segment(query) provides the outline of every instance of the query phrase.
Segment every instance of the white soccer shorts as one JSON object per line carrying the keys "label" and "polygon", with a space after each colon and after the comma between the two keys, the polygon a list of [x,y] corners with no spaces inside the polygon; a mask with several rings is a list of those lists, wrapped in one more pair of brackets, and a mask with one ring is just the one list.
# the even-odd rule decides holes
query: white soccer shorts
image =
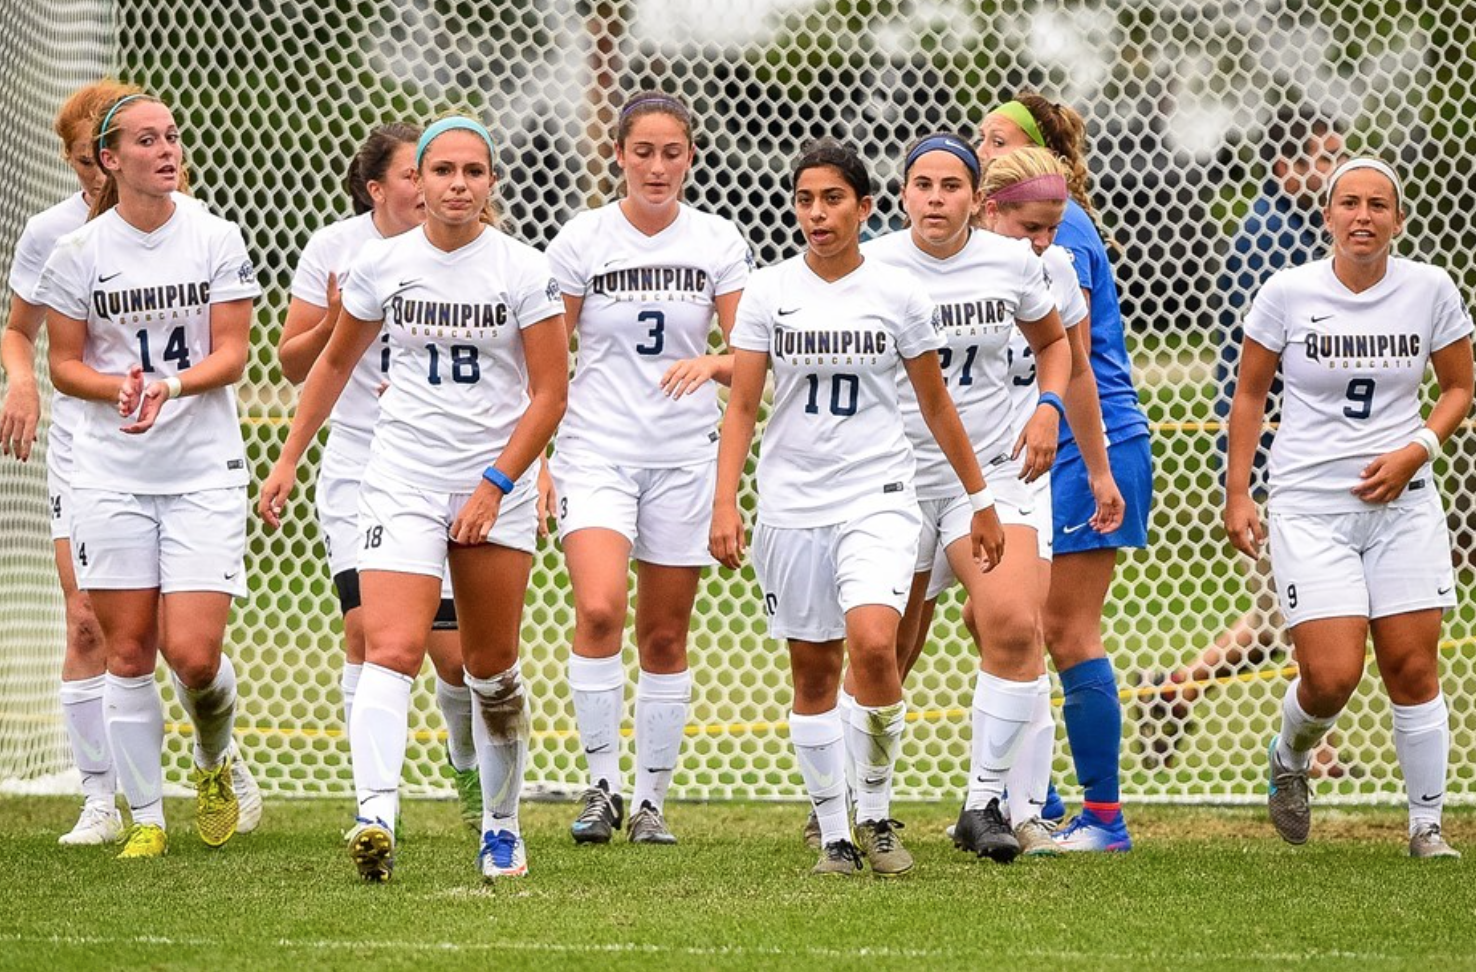
{"label": "white soccer shorts", "polygon": [[[358,569],[362,536],[359,527],[359,497],[362,468],[352,470],[341,468],[330,453],[325,453],[316,488],[316,510],[328,558],[330,577],[336,577],[346,571]],[[452,590],[448,565],[442,574],[442,599],[451,599]]]}
{"label": "white soccer shorts", "polygon": [[[1053,534],[1049,476],[1045,475],[1028,484],[1018,478],[1020,464],[1016,459],[987,469],[987,481],[996,498],[996,510],[1002,525],[1031,527],[1036,531],[1038,558],[1051,561]],[[925,523],[917,560],[916,571],[932,569],[925,597],[936,599],[958,581],[947,558],[947,547],[959,539],[969,538],[972,512],[965,494],[946,500],[921,500]],[[1006,550],[1006,556],[1019,555],[1018,551]],[[937,524],[929,533],[932,522]]]}
{"label": "white soccer shorts", "polygon": [[862,605],[885,605],[902,613],[907,603],[921,522],[916,505],[880,509],[839,524],[810,528],[775,528],[760,522],[754,529],[753,561],[763,595],[770,635],[775,639],[823,642],[842,639],[845,634],[845,614]]}
{"label": "white soccer shorts", "polygon": [[163,594],[198,591],[220,592],[239,598],[247,593],[244,565],[248,504],[246,487],[229,487],[182,494],[148,495],[79,488],[72,491],[74,510],[72,529],[73,557],[81,590],[125,590],[158,588]]}
{"label": "white soccer shorts", "polygon": [[708,550],[708,543],[716,474],[716,459],[689,467],[645,468],[619,465],[584,456],[556,453],[549,465],[557,495],[556,512],[561,540],[585,528],[603,528],[619,533],[631,542],[633,560],[664,566],[708,566],[714,563]]}
{"label": "white soccer shorts", "polygon": [[51,540],[56,541],[71,538],[73,513],[70,483],[72,463],[72,437],[70,431],[59,430],[54,425],[47,434],[47,457],[48,509]]}

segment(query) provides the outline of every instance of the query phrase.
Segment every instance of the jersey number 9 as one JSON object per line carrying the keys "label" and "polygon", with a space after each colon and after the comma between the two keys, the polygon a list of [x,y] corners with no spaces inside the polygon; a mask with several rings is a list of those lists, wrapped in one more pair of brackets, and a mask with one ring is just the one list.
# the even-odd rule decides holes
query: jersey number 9
{"label": "jersey number 9", "polygon": [[1356,420],[1362,420],[1370,417],[1373,397],[1376,385],[1374,379],[1366,378],[1356,378],[1349,381],[1346,391],[1346,397],[1352,404],[1344,406],[1343,411],[1344,416]]}

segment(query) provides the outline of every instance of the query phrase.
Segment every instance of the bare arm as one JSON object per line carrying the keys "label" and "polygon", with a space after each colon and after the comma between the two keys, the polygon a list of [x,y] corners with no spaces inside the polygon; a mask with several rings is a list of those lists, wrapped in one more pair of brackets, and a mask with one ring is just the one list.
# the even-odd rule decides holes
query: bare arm
{"label": "bare arm", "polygon": [[[677,398],[694,391],[707,381],[711,380],[723,386],[731,386],[733,369],[733,358],[729,352],[705,355],[673,363],[661,380],[661,388],[670,397]],[[720,330],[726,344],[731,333],[742,290],[715,297],[715,308]]]}
{"label": "bare arm", "polygon": [[1088,325],[1084,322],[1067,328],[1067,338],[1072,350],[1071,375],[1065,398],[1067,417],[1088,474],[1089,487],[1093,493],[1096,509],[1089,523],[1098,532],[1110,534],[1121,526],[1125,513],[1125,502],[1116,484],[1110,466],[1097,386],[1085,344],[1090,338]]}
{"label": "bare arm", "polygon": [[741,566],[745,545],[743,526],[738,506],[738,493],[744,468],[750,451],[769,363],[769,355],[764,351],[733,350],[732,389],[721,430],[709,549],[713,557],[725,566],[736,569]]}
{"label": "bare arm", "polygon": [[1229,417],[1224,525],[1229,539],[1236,549],[1253,558],[1258,558],[1265,535],[1255,503],[1250,494],[1251,472],[1264,418],[1266,400],[1280,360],[1280,354],[1247,337],[1242,343],[1236,390]]}
{"label": "bare arm", "polygon": [[[1066,393],[1071,371],[1070,350],[1058,312],[1053,309],[1047,316],[1035,321],[1021,322],[1021,330],[1036,359],[1036,383],[1040,394],[1053,393],[1060,399]],[[1059,413],[1050,405],[1042,403],[1038,405],[1015,444],[1011,457],[1019,457],[1023,449],[1026,457],[1019,477],[1028,483],[1049,472],[1059,445]]]}
{"label": "bare arm", "polygon": [[46,316],[46,306],[32,304],[13,293],[6,327],[0,339],[0,361],[7,378],[7,391],[0,414],[0,450],[23,461],[28,460],[37,435],[40,412],[40,401],[35,370],[36,339]]}
{"label": "bare arm", "polygon": [[295,385],[301,383],[329,341],[341,311],[341,302],[336,273],[328,276],[327,307],[322,307],[297,297],[291,298],[287,315],[278,344],[279,363],[283,376]]}

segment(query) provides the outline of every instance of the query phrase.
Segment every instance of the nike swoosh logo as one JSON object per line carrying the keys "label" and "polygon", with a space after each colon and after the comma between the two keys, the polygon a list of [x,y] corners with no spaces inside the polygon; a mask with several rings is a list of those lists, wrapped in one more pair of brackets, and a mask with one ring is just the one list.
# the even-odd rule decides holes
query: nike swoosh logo
{"label": "nike swoosh logo", "polygon": [[105,276],[100,274],[98,278],[98,283],[105,283],[121,275],[121,271]]}
{"label": "nike swoosh logo", "polygon": [[415,285],[420,282],[420,278],[413,278],[409,280],[401,280],[398,284],[398,289],[404,289]]}
{"label": "nike swoosh logo", "polygon": [[161,794],[158,790],[151,788],[150,783],[144,776],[131,758],[125,746],[120,748],[121,760],[131,776],[135,789],[141,798],[136,804],[130,799],[130,806],[145,806],[160,798]]}
{"label": "nike swoosh logo", "polygon": [[860,782],[865,786],[876,787],[884,785],[886,782],[886,778],[882,777],[863,777]]}
{"label": "nike swoosh logo", "polygon": [[817,809],[822,806],[831,802],[837,798],[837,796],[833,795],[828,797],[817,798],[813,800],[814,805]]}
{"label": "nike swoosh logo", "polygon": [[1429,803],[1440,799],[1443,795],[1443,790],[1433,795],[1423,795],[1419,798],[1421,802]]}
{"label": "nike swoosh logo", "polygon": [[798,312],[801,308],[791,308],[789,309],[779,309],[777,312],[779,316],[788,316]]}
{"label": "nike swoosh logo", "polygon": [[904,589],[893,589],[892,593],[895,596],[903,596],[908,592]]}
{"label": "nike swoosh logo", "polygon": [[1440,596],[1443,596],[1449,593],[1453,590],[1453,586],[1448,586],[1443,588],[1439,588],[1436,593]]}
{"label": "nike swoosh logo", "polygon": [[224,579],[229,581],[234,579],[239,574],[239,570],[235,572],[228,572],[224,573]]}
{"label": "nike swoosh logo", "polygon": [[587,747],[585,749],[585,754],[590,755],[597,754],[609,751],[611,747],[610,742],[593,748]]}
{"label": "nike swoosh logo", "polygon": [[1326,315],[1319,316],[1313,315],[1310,319],[1313,324],[1319,323],[1332,317],[1335,314],[1324,314]]}
{"label": "nike swoosh logo", "polygon": [[643,770],[649,774],[654,774],[672,772],[674,771],[674,766],[670,767],[645,767]]}
{"label": "nike swoosh logo", "polygon": [[107,761],[106,744],[99,746],[92,745],[91,741],[79,735],[74,738],[79,748],[89,761],[95,763]]}
{"label": "nike swoosh logo", "polygon": [[1090,523],[1081,523],[1075,525],[1062,528],[1062,535],[1068,535],[1073,534],[1087,527]]}

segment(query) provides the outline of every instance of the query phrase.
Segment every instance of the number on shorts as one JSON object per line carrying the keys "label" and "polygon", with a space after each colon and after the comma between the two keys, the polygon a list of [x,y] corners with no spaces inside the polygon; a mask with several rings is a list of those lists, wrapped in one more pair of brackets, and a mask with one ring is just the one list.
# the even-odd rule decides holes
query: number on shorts
{"label": "number on shorts", "polygon": [[1349,381],[1346,391],[1346,396],[1352,404],[1344,406],[1343,413],[1346,417],[1358,420],[1370,418],[1373,397],[1376,385],[1374,379],[1368,378],[1356,378]]}
{"label": "number on shorts", "polygon": [[81,566],[88,566],[88,559],[85,542],[79,544],[77,547],[77,557],[78,561]]}
{"label": "number on shorts", "polygon": [[1298,606],[1298,600],[1296,586],[1295,584],[1289,584],[1286,589],[1288,607],[1295,608]]}
{"label": "number on shorts", "polygon": [[365,541],[364,545],[366,549],[375,549],[381,547],[383,530],[382,525],[373,525],[366,532]]}
{"label": "number on shorts", "polygon": [[[831,379],[829,410],[832,415],[844,417],[856,415],[859,390],[859,377],[852,374],[836,373]],[[805,412],[811,414],[819,414],[819,390],[820,380],[817,375],[812,374],[805,376],[810,387]]]}
{"label": "number on shorts", "polygon": [[[1011,379],[1014,386],[1025,387],[1035,384],[1036,378],[1036,365],[1032,360],[1028,374],[1016,375]],[[1007,347],[1007,368],[1013,366],[1015,355],[1014,347]],[[1033,357],[1033,351],[1027,346],[1022,351],[1020,356],[1022,360]]]}
{"label": "number on shorts", "polygon": [[52,515],[54,519],[60,519],[62,515],[62,498],[59,494],[51,497]]}
{"label": "number on shorts", "polygon": [[559,497],[559,511],[558,516],[561,520],[567,517],[567,497]]}
{"label": "number on shorts", "polygon": [[389,334],[387,331],[381,335],[381,342],[382,346],[380,358],[380,368],[382,374],[386,374],[390,371],[391,351],[389,340]]}
{"label": "number on shorts", "polygon": [[[177,371],[182,371],[191,367],[185,333],[185,329],[182,325],[175,328],[170,334],[166,342],[163,357],[165,361],[174,362]],[[151,358],[149,336],[147,329],[140,329],[136,334],[139,342],[140,364],[143,371],[151,373],[155,371]]]}
{"label": "number on shorts", "polygon": [[637,318],[638,322],[644,323],[649,321],[653,322],[647,336],[650,341],[649,346],[642,344],[636,344],[635,350],[639,355],[653,356],[661,354],[664,348],[664,312],[651,310],[640,313]]}
{"label": "number on shorts", "polygon": [[[449,348],[452,363],[451,376],[453,383],[464,384],[474,384],[480,379],[480,367],[477,347],[468,345],[453,345]],[[440,370],[440,348],[436,345],[427,343],[426,347],[429,354],[428,381],[431,385],[442,385]]]}
{"label": "number on shorts", "polygon": [[777,596],[771,592],[764,595],[764,602],[766,614],[771,618],[777,613]]}

